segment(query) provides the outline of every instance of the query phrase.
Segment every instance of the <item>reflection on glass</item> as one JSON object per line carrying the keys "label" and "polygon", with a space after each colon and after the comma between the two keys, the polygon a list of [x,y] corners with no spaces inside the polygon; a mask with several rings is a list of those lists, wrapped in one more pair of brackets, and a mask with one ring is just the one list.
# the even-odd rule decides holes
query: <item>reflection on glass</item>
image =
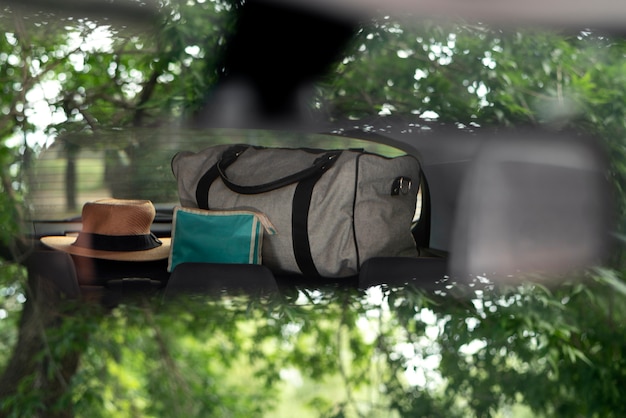
{"label": "reflection on glass", "polygon": [[[58,406],[72,407],[77,416],[230,416],[239,417],[336,416],[365,417],[390,416],[470,416],[508,414],[520,415],[572,413],[587,402],[575,394],[588,389],[587,382],[575,380],[592,369],[609,371],[615,364],[605,357],[604,349],[617,349],[616,341],[606,333],[594,331],[605,321],[604,286],[590,285],[594,293],[585,290],[580,283],[549,289],[537,285],[498,290],[481,278],[464,289],[451,283],[443,283],[439,289],[426,292],[412,286],[379,286],[358,290],[343,286],[297,286],[281,283],[279,292],[259,298],[240,293],[188,294],[165,298],[159,293],[123,293],[105,309],[96,303],[64,304],[66,316],[62,327],[54,329],[48,336],[52,361],[67,360],[68,355],[80,355],[80,362],[66,389],[72,398],[60,398]],[[11,397],[19,406],[33,408],[30,398]],[[559,387],[571,390],[570,395],[554,396]]]}
{"label": "reflection on glass", "polygon": [[[20,10],[13,3],[0,7],[0,177],[0,416],[266,417],[571,416],[609,417],[626,415],[621,388],[626,387],[626,324],[622,218],[613,232],[619,245],[607,266],[592,268],[549,287],[541,276],[496,287],[486,274],[468,282],[426,280],[416,274],[413,285],[395,284],[384,271],[376,285],[357,290],[351,282],[323,288],[316,283],[278,282],[278,292],[265,297],[189,295],[166,299],[162,288],[142,287],[81,289],[82,301],[67,300],[48,281],[25,275],[22,237],[16,219],[59,220],[75,217],[85,201],[108,196],[146,198],[170,208],[177,198],[169,163],[176,151],[197,149],[223,141],[285,146],[276,133],[191,130],[182,121],[198,115],[216,83],[220,69],[218,59],[234,21],[236,4],[228,1],[163,1],[156,10],[144,2],[122,2],[107,2],[113,17],[93,16],[81,2],[50,2],[63,10]],[[484,126],[538,125],[556,130],[566,127],[589,134],[606,145],[611,162],[605,175],[615,184],[619,215],[624,213],[625,42],[620,33],[608,33],[598,28],[544,30],[490,27],[480,22],[436,22],[378,15],[363,23],[327,78],[316,83],[307,111],[324,120],[368,132],[401,133],[417,141],[431,170],[440,167],[441,178],[462,176],[454,169],[473,155],[473,142],[437,142],[429,135],[445,125],[475,138]],[[329,147],[363,146],[342,140],[288,133],[298,146]],[[76,223],[55,223],[56,233],[71,232]],[[129,270],[117,270],[118,276],[127,278]],[[365,118],[377,124],[356,123]]]}
{"label": "reflection on glass", "polygon": [[171,207],[178,202],[175,178],[171,169],[171,160],[176,153],[182,151],[198,151],[213,145],[242,143],[270,147],[303,147],[329,149],[363,149],[390,157],[400,155],[402,151],[389,146],[361,139],[330,135],[258,130],[198,130],[164,129],[156,131],[152,129],[116,130],[90,135],[87,143],[84,135],[64,135],[56,139],[33,161],[27,174],[28,193],[27,197],[33,220],[65,219],[80,215],[80,210],[85,202],[109,197],[150,200],[159,207]]}

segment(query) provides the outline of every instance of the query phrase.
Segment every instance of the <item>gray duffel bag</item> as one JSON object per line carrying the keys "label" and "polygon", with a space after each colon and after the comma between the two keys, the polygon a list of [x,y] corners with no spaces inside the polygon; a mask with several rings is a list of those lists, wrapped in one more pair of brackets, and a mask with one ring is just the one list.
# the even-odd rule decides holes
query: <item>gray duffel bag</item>
{"label": "gray duffel bag", "polygon": [[329,150],[298,148],[272,148],[244,145],[217,145],[198,152],[180,152],[172,158],[172,169],[177,182],[181,206],[219,210],[238,209],[253,210],[264,213],[275,227],[276,235],[265,235],[262,248],[263,263],[278,274],[300,274],[316,277],[337,278],[357,275],[361,264],[371,257],[392,256],[417,257],[416,245],[411,231],[421,171],[419,162],[415,157],[407,155],[391,158],[360,150]]}

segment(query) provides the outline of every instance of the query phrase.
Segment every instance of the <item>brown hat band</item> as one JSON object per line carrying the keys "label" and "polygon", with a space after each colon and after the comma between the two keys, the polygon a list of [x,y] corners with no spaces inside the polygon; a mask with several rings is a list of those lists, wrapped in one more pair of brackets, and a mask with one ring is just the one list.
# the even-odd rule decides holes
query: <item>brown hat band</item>
{"label": "brown hat band", "polygon": [[112,251],[139,251],[152,249],[161,246],[162,242],[153,234],[135,235],[127,235],[117,236],[80,232],[76,240],[72,245],[79,247],[95,250]]}

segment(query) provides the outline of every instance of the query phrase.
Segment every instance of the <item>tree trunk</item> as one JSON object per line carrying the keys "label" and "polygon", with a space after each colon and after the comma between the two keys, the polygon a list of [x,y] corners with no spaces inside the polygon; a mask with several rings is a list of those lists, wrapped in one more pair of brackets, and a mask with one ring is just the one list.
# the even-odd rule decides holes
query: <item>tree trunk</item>
{"label": "tree trunk", "polygon": [[77,151],[73,145],[66,144],[66,158],[67,156],[65,176],[66,198],[66,208],[71,211],[75,210],[77,206],[77,183],[76,160]]}
{"label": "tree trunk", "polygon": [[[6,417],[17,412],[31,417],[68,418],[73,416],[71,397],[66,397],[70,381],[77,369],[82,349],[88,336],[86,331],[80,331],[72,337],[71,343],[67,345],[67,336],[59,332],[65,318],[80,316],[77,311],[79,304],[75,294],[68,297],[67,287],[62,284],[63,278],[50,278],[51,275],[68,273],[55,269],[50,269],[49,265],[38,260],[38,265],[29,274],[26,290],[27,299],[24,305],[20,322],[18,341],[3,373],[0,377],[0,417]],[[37,394],[35,399],[29,396],[19,400],[20,393]],[[61,346],[72,348],[65,350],[59,350],[61,339],[66,343]],[[90,327],[78,327],[77,330],[84,330]]]}

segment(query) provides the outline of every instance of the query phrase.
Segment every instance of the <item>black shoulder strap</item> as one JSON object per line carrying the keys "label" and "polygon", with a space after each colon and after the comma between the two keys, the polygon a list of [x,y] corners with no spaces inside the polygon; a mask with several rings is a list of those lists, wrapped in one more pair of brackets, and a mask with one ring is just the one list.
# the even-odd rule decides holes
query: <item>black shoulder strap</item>
{"label": "black shoulder strap", "polygon": [[217,169],[217,165],[214,165],[202,176],[197,185],[196,192],[196,200],[198,208],[209,210],[208,199],[208,191],[213,181],[219,177],[219,173]]}
{"label": "black shoulder strap", "polygon": [[234,162],[237,158],[248,146],[244,145],[235,145],[226,150],[216,164],[215,164],[210,168],[205,173],[200,179],[196,187],[196,202],[199,208],[209,210],[208,195],[209,189],[211,185],[220,175],[219,164],[224,169]]}
{"label": "black shoulder strap", "polygon": [[292,242],[294,255],[297,264],[302,274],[308,277],[321,277],[316,267],[312,256],[308,232],[308,217],[310,205],[315,184],[321,177],[324,172],[320,172],[316,175],[308,178],[298,183],[295,189],[292,206],[292,230],[293,238]]}
{"label": "black shoulder strap", "polygon": [[289,185],[297,183],[324,172],[332,166],[341,153],[341,151],[335,150],[326,153],[315,160],[312,165],[307,167],[302,170],[263,184],[259,184],[248,186],[239,185],[231,181],[228,177],[225,171],[226,167],[231,164],[234,160],[224,158],[218,161],[217,168],[219,174],[224,184],[232,191],[241,194],[257,194],[269,192]]}
{"label": "black shoulder strap", "polygon": [[416,242],[416,246],[419,248],[429,248],[430,243],[431,217],[431,206],[429,186],[427,179],[423,170],[421,170],[420,179],[420,186],[422,198],[422,208],[420,216],[413,230],[413,235]]}

